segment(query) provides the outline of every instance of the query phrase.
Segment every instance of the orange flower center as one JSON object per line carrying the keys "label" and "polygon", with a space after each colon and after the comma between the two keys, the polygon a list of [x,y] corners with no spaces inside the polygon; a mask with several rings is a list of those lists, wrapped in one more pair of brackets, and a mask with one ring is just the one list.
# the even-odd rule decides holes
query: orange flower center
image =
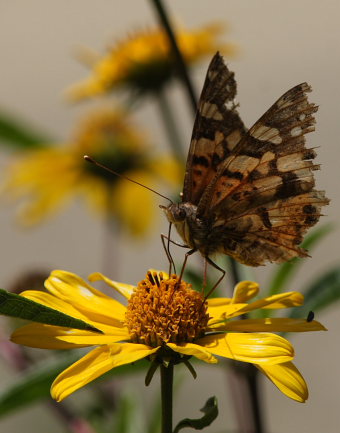
{"label": "orange flower center", "polygon": [[157,347],[164,343],[170,342],[174,343],[191,342],[203,335],[206,329],[209,318],[207,311],[207,304],[201,294],[192,289],[192,286],[184,281],[179,282],[179,276],[173,275],[167,280],[163,279],[162,273],[148,272],[146,278],[140,282],[128,302],[127,310],[125,320],[132,341],[148,345],[153,347]]}

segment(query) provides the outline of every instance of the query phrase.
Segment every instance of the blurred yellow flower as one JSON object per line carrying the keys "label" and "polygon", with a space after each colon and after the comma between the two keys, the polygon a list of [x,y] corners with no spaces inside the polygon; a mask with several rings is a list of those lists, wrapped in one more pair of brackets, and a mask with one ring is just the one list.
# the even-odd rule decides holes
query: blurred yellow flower
{"label": "blurred yellow flower", "polygon": [[2,191],[14,198],[23,198],[19,214],[19,221],[26,225],[34,224],[51,215],[77,195],[82,195],[91,206],[113,216],[134,235],[142,234],[153,222],[154,206],[154,195],[143,188],[84,161],[83,156],[87,154],[108,166],[120,174],[125,175],[150,187],[161,181],[179,182],[179,169],[171,158],[163,158],[153,154],[146,144],[146,139],[133,125],[126,112],[109,110],[96,111],[89,115],[79,126],[73,140],[69,143],[47,146],[43,149],[32,150],[24,154],[20,159],[9,165]]}
{"label": "blurred yellow flower", "polygon": [[274,309],[291,307],[302,304],[303,296],[297,292],[288,292],[249,302],[259,291],[258,284],[246,280],[236,285],[233,298],[215,298],[207,301],[204,297],[176,275],[168,276],[165,272],[149,271],[144,279],[136,286],[112,281],[98,272],[89,276],[90,281],[102,280],[127,299],[127,307],[99,291],[75,274],[64,271],[53,271],[44,284],[49,293],[38,291],[24,291],[22,296],[87,322],[103,332],[103,334],[36,323],[29,324],[18,329],[12,334],[12,342],[32,347],[50,349],[66,349],[93,346],[98,346],[60,374],[52,384],[51,394],[58,402],[113,368],[145,358],[158,364],[186,362],[193,356],[205,362],[214,364],[218,362],[216,356],[255,364],[286,396],[303,403],[308,397],[307,385],[292,361],[295,350],[287,340],[273,332],[293,332],[316,331],[325,329],[319,322],[286,318],[237,320],[233,318],[258,309]]}
{"label": "blurred yellow flower", "polygon": [[[97,55],[85,49],[79,56],[86,64],[91,66],[92,70],[90,77],[83,81],[74,85],[68,92],[69,98],[75,101],[107,93],[113,89],[125,85],[138,93],[157,92],[176,74],[176,68],[171,57],[171,51],[167,37],[162,30],[146,30],[137,32],[111,46],[104,55]],[[232,44],[218,42],[217,38],[222,32],[222,26],[217,24],[211,24],[196,30],[189,31],[179,28],[177,32],[178,44],[184,57],[188,64],[193,64],[207,55],[214,54],[217,50],[221,50],[225,56],[230,56],[236,51]]]}

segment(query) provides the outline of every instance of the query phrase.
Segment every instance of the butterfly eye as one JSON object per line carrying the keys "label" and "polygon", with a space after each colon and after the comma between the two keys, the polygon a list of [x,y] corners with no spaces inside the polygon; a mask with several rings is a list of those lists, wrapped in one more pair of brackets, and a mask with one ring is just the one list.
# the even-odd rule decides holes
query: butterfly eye
{"label": "butterfly eye", "polygon": [[186,217],[186,213],[185,209],[181,208],[178,208],[175,213],[175,218],[177,221],[181,221],[185,219]]}

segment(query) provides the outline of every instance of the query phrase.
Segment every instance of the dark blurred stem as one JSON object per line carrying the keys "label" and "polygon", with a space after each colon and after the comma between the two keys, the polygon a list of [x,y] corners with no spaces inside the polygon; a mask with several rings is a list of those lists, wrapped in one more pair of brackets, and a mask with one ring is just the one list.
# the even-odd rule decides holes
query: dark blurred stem
{"label": "dark blurred stem", "polygon": [[254,424],[254,431],[257,433],[264,433],[264,429],[262,417],[262,411],[260,405],[260,399],[258,382],[259,378],[258,369],[252,364],[247,364],[247,374],[249,393],[251,397],[252,411],[254,419],[253,418]]}
{"label": "dark blurred stem", "polygon": [[231,274],[231,278],[234,286],[240,282],[242,278],[241,278],[239,270],[238,264],[233,258],[228,256],[228,260],[230,265]]}
{"label": "dark blurred stem", "polygon": [[173,113],[164,89],[158,92],[156,96],[164,126],[168,136],[169,142],[175,157],[179,161],[184,163],[185,159],[182,142],[177,126],[176,122],[174,118]]}
{"label": "dark blurred stem", "polygon": [[196,114],[197,108],[197,99],[188,71],[187,67],[177,43],[173,27],[170,22],[169,17],[161,0],[151,0],[151,4],[152,3],[157,13],[157,18],[161,25],[164,29],[168,37],[172,50],[174,59],[177,65],[179,75],[186,91],[187,96],[190,104],[195,115]]}
{"label": "dark blurred stem", "polygon": [[172,415],[173,407],[173,379],[174,367],[171,362],[167,367],[163,365],[160,366],[161,384],[161,394],[162,416],[162,428],[161,433],[172,433],[172,423],[173,413]]}

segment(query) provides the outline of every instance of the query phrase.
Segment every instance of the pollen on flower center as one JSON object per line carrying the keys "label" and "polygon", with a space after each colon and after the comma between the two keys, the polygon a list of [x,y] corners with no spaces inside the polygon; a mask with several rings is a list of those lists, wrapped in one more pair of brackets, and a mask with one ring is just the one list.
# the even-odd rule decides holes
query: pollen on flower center
{"label": "pollen on flower center", "polygon": [[207,327],[209,316],[207,312],[207,304],[202,295],[191,288],[191,285],[182,280],[180,284],[178,275],[173,275],[168,279],[163,279],[162,273],[148,272],[147,277],[140,282],[129,300],[126,315],[126,325],[130,334],[131,340],[140,343],[146,344],[153,347],[157,347],[163,343],[171,342],[175,343],[190,342],[203,335]]}

